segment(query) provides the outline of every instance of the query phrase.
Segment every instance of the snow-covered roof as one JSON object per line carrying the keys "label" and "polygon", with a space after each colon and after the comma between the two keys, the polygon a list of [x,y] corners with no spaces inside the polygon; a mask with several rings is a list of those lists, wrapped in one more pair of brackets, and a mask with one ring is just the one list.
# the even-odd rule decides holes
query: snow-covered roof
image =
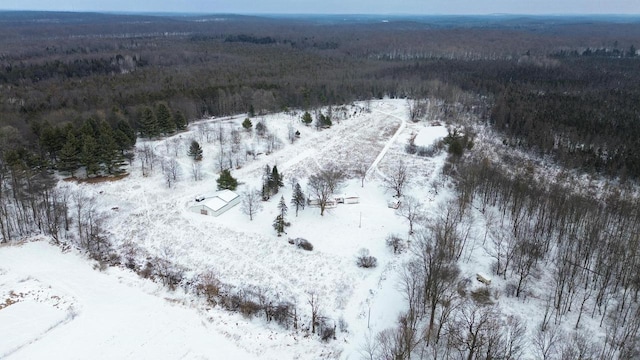
{"label": "snow-covered roof", "polygon": [[238,197],[238,194],[230,190],[225,189],[220,191],[215,194],[215,196],[223,200],[228,203],[232,201]]}
{"label": "snow-covered roof", "polygon": [[212,195],[206,195],[204,200],[191,204],[196,206],[203,205],[215,211],[217,211],[221,209],[225,206],[239,197],[239,195],[234,192],[230,190],[223,190],[219,191]]}
{"label": "snow-covered roof", "polygon": [[215,211],[219,210],[228,204],[228,202],[218,197],[213,197],[205,199],[203,202],[200,203],[210,208]]}

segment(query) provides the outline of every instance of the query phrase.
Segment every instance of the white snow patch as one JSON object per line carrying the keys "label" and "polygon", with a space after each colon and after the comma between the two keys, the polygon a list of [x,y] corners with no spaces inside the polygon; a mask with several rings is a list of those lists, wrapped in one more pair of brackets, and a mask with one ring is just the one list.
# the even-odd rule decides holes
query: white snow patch
{"label": "white snow patch", "polygon": [[7,273],[0,276],[0,294],[9,292],[21,286],[21,279],[36,279],[40,285],[32,287],[31,292],[37,292],[39,287],[56,291],[73,300],[72,307],[67,311],[61,311],[53,306],[59,299],[22,300],[0,310],[0,357],[11,359],[39,359],[52,357],[70,359],[199,359],[210,358],[256,359],[260,357],[238,347],[217,328],[204,320],[200,314],[193,309],[170,303],[163,299],[164,291],[157,288],[157,296],[145,293],[140,289],[149,286],[148,281],[138,279],[136,275],[116,269],[103,273],[92,270],[90,262],[75,254],[61,254],[59,249],[42,242],[36,242],[18,246],[0,248],[0,262]]}
{"label": "white snow patch", "polygon": [[417,146],[423,146],[425,147],[434,145],[438,141],[448,135],[447,128],[444,126],[432,126],[420,128],[414,140],[414,144]]}

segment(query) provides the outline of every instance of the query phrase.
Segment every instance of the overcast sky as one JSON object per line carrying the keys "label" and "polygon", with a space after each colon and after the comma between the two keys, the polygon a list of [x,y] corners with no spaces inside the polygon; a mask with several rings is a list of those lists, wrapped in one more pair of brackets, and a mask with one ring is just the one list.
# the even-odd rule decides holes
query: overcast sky
{"label": "overcast sky", "polygon": [[34,10],[156,12],[238,13],[247,14],[270,13],[359,14],[491,14],[500,13],[523,14],[640,14],[640,0],[261,0],[94,0],[0,0],[0,9],[9,10]]}

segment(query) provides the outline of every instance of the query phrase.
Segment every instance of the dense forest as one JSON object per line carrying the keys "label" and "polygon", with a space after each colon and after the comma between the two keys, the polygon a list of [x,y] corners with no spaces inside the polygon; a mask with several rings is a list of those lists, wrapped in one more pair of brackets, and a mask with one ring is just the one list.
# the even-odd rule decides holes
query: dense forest
{"label": "dense forest", "polygon": [[[31,13],[9,12],[0,14],[3,35],[0,57],[0,124],[4,140],[0,148],[6,161],[8,151],[17,150],[24,161],[26,147],[32,160],[52,168],[69,167],[60,163],[59,154],[65,144],[76,141],[75,152],[80,153],[84,138],[78,133],[87,120],[96,124],[107,122],[122,155],[136,136],[155,136],[143,129],[150,116],[168,121],[233,114],[244,112],[266,113],[289,108],[308,108],[370,98],[395,97],[419,98],[432,95],[453,100],[464,90],[485,95],[486,119],[505,135],[505,144],[531,149],[573,168],[627,178],[640,177],[640,157],[637,153],[639,76],[635,41],[640,33],[640,25],[627,19],[593,19],[491,18],[408,17],[386,22],[372,16],[345,22],[334,17],[270,18],[239,16],[163,17],[65,13]],[[75,139],[68,139],[72,127]]]}

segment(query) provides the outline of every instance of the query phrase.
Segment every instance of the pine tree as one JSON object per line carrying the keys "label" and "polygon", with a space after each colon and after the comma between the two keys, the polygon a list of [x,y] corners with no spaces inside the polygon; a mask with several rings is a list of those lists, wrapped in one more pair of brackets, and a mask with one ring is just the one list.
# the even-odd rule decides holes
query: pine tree
{"label": "pine tree", "polygon": [[120,129],[116,128],[113,132],[113,136],[114,140],[116,143],[117,148],[120,153],[120,154],[124,155],[127,150],[131,149],[130,140],[128,136]]}
{"label": "pine tree", "polygon": [[267,201],[269,200],[271,195],[271,191],[268,185],[269,184],[263,183],[261,190],[261,194],[262,198],[263,201]]}
{"label": "pine tree", "polygon": [[186,129],[187,125],[187,123],[186,119],[184,115],[181,111],[176,111],[175,115],[174,116],[174,121],[176,128],[177,131],[181,131]]}
{"label": "pine tree", "polygon": [[270,198],[272,193],[271,190],[271,169],[269,165],[267,164],[264,169],[263,178],[263,182],[261,190],[262,196],[263,201],[268,201]]}
{"label": "pine tree", "polygon": [[256,125],[255,127],[256,133],[259,136],[264,137],[267,132],[267,128],[265,124],[261,121],[259,121]]}
{"label": "pine tree", "polygon": [[242,124],[243,128],[248,131],[250,131],[253,125],[250,119],[246,117]]}
{"label": "pine tree", "polygon": [[99,128],[97,123],[94,118],[90,117],[84,121],[82,127],[81,127],[79,132],[82,138],[86,135],[93,137],[95,140],[99,135]]}
{"label": "pine tree", "polygon": [[92,136],[88,135],[83,136],[81,151],[80,156],[81,164],[85,167],[87,176],[97,174],[100,169],[99,162],[98,149],[98,145],[96,141]]}
{"label": "pine tree", "polygon": [[110,126],[105,120],[100,123],[100,130],[98,146],[99,161],[103,164],[108,174],[119,174],[124,163],[124,159],[114,136],[114,133]]}
{"label": "pine tree", "polygon": [[286,215],[288,211],[288,208],[286,204],[285,200],[283,196],[281,196],[281,198],[278,204],[278,209],[283,219],[285,219]]}
{"label": "pine tree", "polygon": [[159,132],[165,135],[171,134],[175,131],[176,127],[173,117],[168,107],[165,103],[161,102],[156,105],[155,114],[157,120],[158,128]]}
{"label": "pine tree", "polygon": [[281,236],[282,233],[284,233],[285,228],[291,224],[286,221],[286,216],[288,209],[285,200],[282,195],[278,205],[279,213],[274,221],[273,226],[276,231],[278,236]]}
{"label": "pine tree", "polygon": [[53,127],[47,123],[42,129],[39,136],[39,140],[41,148],[49,154],[50,160],[55,161],[58,159],[58,154],[66,142],[66,133],[59,127]]}
{"label": "pine tree", "polygon": [[298,212],[300,208],[303,210],[306,204],[306,198],[303,192],[299,183],[296,183],[294,189],[291,202],[291,205],[295,207],[296,213],[296,217],[298,216]]}
{"label": "pine tree", "polygon": [[321,114],[320,117],[320,121],[322,126],[325,127],[330,127],[332,126],[332,122],[330,116]]}
{"label": "pine tree", "polygon": [[201,147],[197,141],[196,140],[192,140],[188,153],[188,156],[192,157],[195,161],[199,161],[202,160],[203,155],[203,151]]}
{"label": "pine tree", "polygon": [[59,154],[60,159],[57,165],[58,170],[62,172],[67,172],[73,178],[75,171],[79,168],[80,164],[79,151],[79,146],[78,141],[73,131],[69,131],[67,135],[67,139]]}
{"label": "pine tree", "polygon": [[312,123],[313,120],[311,115],[309,112],[305,112],[302,117],[302,119],[301,119],[304,124],[308,126]]}
{"label": "pine tree", "polygon": [[284,231],[285,225],[285,224],[284,220],[281,215],[277,215],[273,223],[273,226],[277,233],[277,235],[279,238]]}
{"label": "pine tree", "polygon": [[144,107],[141,112],[139,118],[140,128],[140,132],[141,136],[149,138],[155,137],[155,136],[159,135],[158,125],[157,120],[152,111],[150,107]]}
{"label": "pine tree", "polygon": [[235,190],[237,187],[238,183],[236,179],[231,175],[230,170],[226,169],[221,172],[219,177],[217,180],[218,190],[224,190],[226,189],[231,190]]}
{"label": "pine tree", "polygon": [[114,132],[114,136],[122,153],[123,152],[132,149],[136,142],[136,134],[135,132],[126,119],[121,119],[117,121],[116,126]]}
{"label": "pine tree", "polygon": [[273,194],[277,194],[279,190],[279,188],[284,186],[283,180],[281,175],[279,175],[276,164],[274,166],[270,175],[269,180],[269,188],[271,189],[271,193]]}

